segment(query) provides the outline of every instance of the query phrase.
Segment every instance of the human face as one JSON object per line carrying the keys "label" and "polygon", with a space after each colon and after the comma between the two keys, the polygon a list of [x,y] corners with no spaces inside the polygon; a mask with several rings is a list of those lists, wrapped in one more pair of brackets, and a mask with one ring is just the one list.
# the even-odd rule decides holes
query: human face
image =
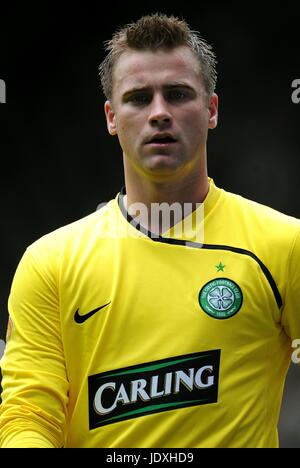
{"label": "human face", "polygon": [[178,174],[182,175],[198,171],[202,165],[206,165],[206,145],[208,128],[214,128],[217,123],[217,115],[218,99],[215,93],[209,101],[202,82],[198,60],[187,47],[179,47],[172,50],[146,51],[128,50],[120,56],[115,65],[113,79],[113,95],[112,102],[106,101],[105,108],[108,130],[111,135],[117,135],[124,154],[125,169],[133,171],[138,175],[151,179],[159,179]]}

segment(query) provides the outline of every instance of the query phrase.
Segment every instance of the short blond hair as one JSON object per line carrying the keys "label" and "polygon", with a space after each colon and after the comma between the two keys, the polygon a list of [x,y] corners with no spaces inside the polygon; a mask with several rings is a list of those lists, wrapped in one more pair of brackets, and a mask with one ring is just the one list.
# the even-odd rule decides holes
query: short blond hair
{"label": "short blond hair", "polygon": [[159,13],[144,16],[135,22],[128,24],[115,32],[111,40],[105,41],[105,49],[108,53],[100,65],[99,72],[103,93],[108,100],[112,100],[113,80],[113,71],[115,63],[122,53],[128,50],[144,50],[173,49],[177,47],[184,46],[188,47],[193,53],[199,61],[203,83],[208,97],[211,97],[215,89],[217,80],[216,63],[216,57],[211,46],[200,35],[199,31],[192,31],[186,21],[173,16],[169,16]]}

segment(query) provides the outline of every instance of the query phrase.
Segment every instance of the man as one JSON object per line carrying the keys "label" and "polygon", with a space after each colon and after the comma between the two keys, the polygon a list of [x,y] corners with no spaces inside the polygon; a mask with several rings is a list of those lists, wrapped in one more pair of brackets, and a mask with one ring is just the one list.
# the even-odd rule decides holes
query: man
{"label": "man", "polygon": [[[159,14],[144,17],[118,31],[107,45],[108,55],[99,69],[106,98],[105,112],[109,134],[118,136],[124,159],[125,186],[115,199],[91,215],[45,236],[28,248],[16,272],[9,301],[10,335],[2,363],[3,389],[0,422],[0,439],[3,447],[273,447],[278,446],[277,425],[284,382],[292,354],[291,341],[300,337],[300,317],[297,311],[300,298],[300,221],[218,188],[208,177],[206,147],[208,130],[217,127],[218,98],[214,91],[216,82],[215,57],[211,47],[183,21]],[[170,208],[167,219],[161,205]]]}

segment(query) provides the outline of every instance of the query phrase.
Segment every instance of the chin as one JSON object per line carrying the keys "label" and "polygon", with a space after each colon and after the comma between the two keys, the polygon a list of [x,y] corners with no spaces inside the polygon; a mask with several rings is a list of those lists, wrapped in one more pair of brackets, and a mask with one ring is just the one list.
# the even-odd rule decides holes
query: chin
{"label": "chin", "polygon": [[156,154],[158,155],[154,155],[149,158],[147,158],[145,162],[147,167],[152,170],[176,170],[181,164],[182,166],[182,161],[180,161],[176,158],[170,155],[164,154]]}
{"label": "chin", "polygon": [[149,177],[156,180],[168,179],[172,178],[182,171],[180,171],[180,166],[173,164],[167,164],[160,161],[159,163],[155,164],[147,165],[147,167],[145,167],[145,171],[148,177]]}

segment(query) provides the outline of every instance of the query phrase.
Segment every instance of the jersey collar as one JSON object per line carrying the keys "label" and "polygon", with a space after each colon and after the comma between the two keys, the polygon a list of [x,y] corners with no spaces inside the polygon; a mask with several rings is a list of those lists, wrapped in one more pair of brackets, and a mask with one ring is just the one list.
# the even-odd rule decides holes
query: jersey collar
{"label": "jersey collar", "polygon": [[209,191],[203,203],[198,205],[199,207],[170,229],[166,231],[161,235],[153,233],[142,226],[129,214],[125,207],[124,201],[124,197],[126,194],[126,188],[124,185],[117,197],[117,202],[123,217],[130,224],[132,228],[139,232],[143,236],[145,236],[154,240],[158,240],[162,241],[165,239],[170,239],[194,242],[204,242],[204,224],[208,222],[209,217],[216,206],[222,193],[221,189],[217,188],[212,178],[209,178]]}

